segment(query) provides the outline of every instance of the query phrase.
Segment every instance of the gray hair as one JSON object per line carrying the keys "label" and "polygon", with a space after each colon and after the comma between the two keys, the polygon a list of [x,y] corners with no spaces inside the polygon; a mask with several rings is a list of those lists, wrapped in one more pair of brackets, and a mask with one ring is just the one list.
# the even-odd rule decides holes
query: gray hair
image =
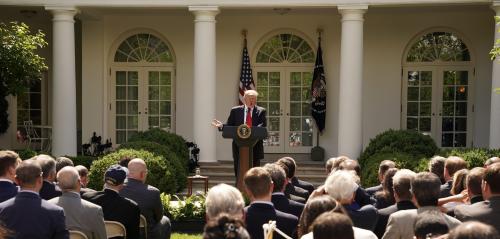
{"label": "gray hair", "polygon": [[58,185],[62,191],[67,191],[76,190],[78,184],[78,180],[80,179],[78,171],[74,167],[70,166],[65,166],[67,167],[62,168],[57,174]]}
{"label": "gray hair", "polygon": [[325,186],[325,190],[330,196],[338,201],[349,200],[353,198],[353,194],[359,186],[356,182],[356,179],[353,171],[338,170],[334,172],[326,179]]}
{"label": "gray hair", "polygon": [[218,184],[210,189],[207,194],[206,199],[206,214],[208,219],[212,219],[216,217],[222,213],[226,213],[230,215],[235,215],[241,218],[243,217],[243,212],[245,203],[242,195],[240,191],[234,187],[226,184]]}
{"label": "gray hair", "polygon": [[39,154],[31,159],[35,159],[39,164],[42,170],[44,179],[48,178],[51,174],[56,172],[56,162],[54,158],[48,155],[43,154]]}
{"label": "gray hair", "polygon": [[412,196],[411,191],[410,193],[411,183],[414,179],[416,175],[416,173],[408,169],[402,169],[397,172],[396,173],[393,178],[393,184],[394,192],[400,197],[398,198],[404,199],[411,200]]}

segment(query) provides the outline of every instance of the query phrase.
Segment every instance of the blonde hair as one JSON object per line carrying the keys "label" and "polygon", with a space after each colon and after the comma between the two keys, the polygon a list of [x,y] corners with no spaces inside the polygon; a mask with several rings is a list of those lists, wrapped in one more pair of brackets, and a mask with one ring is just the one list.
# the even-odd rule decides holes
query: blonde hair
{"label": "blonde hair", "polygon": [[244,93],[244,98],[246,98],[248,96],[253,96],[258,97],[258,92],[254,90],[246,90]]}

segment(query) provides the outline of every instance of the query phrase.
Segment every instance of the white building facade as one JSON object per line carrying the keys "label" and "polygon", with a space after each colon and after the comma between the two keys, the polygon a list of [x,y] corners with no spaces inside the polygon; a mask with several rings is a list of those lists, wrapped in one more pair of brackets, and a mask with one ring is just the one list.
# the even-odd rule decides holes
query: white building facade
{"label": "white building facade", "polygon": [[431,136],[440,147],[500,147],[500,95],[494,89],[500,87],[500,63],[490,61],[489,51],[500,36],[496,31],[494,17],[500,14],[500,2],[485,0],[454,1],[450,0],[386,0],[356,1],[324,0],[302,1],[288,0],[260,1],[202,1],[150,0],[104,1],[82,0],[68,1],[46,0],[0,0],[0,21],[24,21],[34,30],[40,29],[46,33],[49,46],[39,53],[46,58],[49,68],[41,82],[21,97],[9,97],[11,128],[0,137],[0,148],[20,148],[24,145],[16,141],[16,132],[28,118],[35,123],[52,127],[52,154],[57,155],[76,155],[79,145],[88,141],[94,132],[115,144],[123,142],[136,132],[158,127],[174,132],[197,144],[201,150],[200,161],[231,160],[231,141],[223,139],[209,123],[215,118],[225,121],[231,107],[237,104],[243,42],[242,30],[246,30],[254,81],[260,94],[258,104],[267,109],[269,137],[265,142],[265,153],[273,154],[307,155],[317,143],[317,133],[310,117],[310,87],[320,28],[328,95],[325,132],[319,136],[319,145],[326,149],[326,158],[342,154],[356,158],[375,135],[389,129],[414,129]]}

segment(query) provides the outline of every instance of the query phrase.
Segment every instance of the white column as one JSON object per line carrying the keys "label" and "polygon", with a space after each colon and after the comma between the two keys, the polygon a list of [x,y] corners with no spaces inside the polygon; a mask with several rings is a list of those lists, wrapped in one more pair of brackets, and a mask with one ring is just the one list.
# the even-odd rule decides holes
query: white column
{"label": "white column", "polygon": [[46,7],[47,10],[53,13],[53,39],[52,44],[53,50],[52,83],[52,155],[57,156],[65,155],[76,156],[77,152],[77,135],[76,130],[77,126],[76,113],[76,82],[75,59],[75,46],[74,17],[77,13],[77,9],[70,7]]}
{"label": "white column", "polygon": [[362,150],[362,97],[363,67],[363,15],[369,7],[366,5],[349,5],[337,7],[342,16],[341,44],[339,98],[339,113],[338,154],[348,156],[355,159],[359,156]]}
{"label": "white column", "polygon": [[[490,122],[490,129],[489,148],[500,148],[500,91],[495,91],[496,88],[500,88],[500,59],[497,59],[492,62],[492,84],[491,99]],[[500,16],[500,3],[495,3],[492,8],[495,10],[496,16]],[[499,25],[495,25],[495,41],[500,40]]]}
{"label": "white column", "polygon": [[200,146],[200,161],[207,162],[212,162],[217,161],[216,156],[216,131],[211,125],[211,121],[215,118],[216,92],[216,23],[215,16],[220,12],[217,6],[190,6],[189,9],[195,16],[194,25],[195,25],[194,42],[194,68],[193,95],[194,99],[193,112],[193,118],[194,142]]}

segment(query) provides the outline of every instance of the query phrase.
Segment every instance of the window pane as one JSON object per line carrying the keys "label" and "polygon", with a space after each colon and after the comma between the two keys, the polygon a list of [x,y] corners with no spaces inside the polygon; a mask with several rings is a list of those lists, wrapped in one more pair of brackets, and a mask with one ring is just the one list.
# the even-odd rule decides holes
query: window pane
{"label": "window pane", "polygon": [[456,133],[455,136],[455,140],[454,147],[466,147],[466,133]]}
{"label": "window pane", "polygon": [[149,89],[148,94],[149,100],[159,100],[159,87],[157,86],[150,86],[148,87]]}
{"label": "window pane", "polygon": [[432,99],[432,88],[430,87],[424,87],[420,88],[420,100],[425,101],[431,101]]}
{"label": "window pane", "polygon": [[116,85],[126,85],[126,72],[124,71],[117,71],[116,74]]}
{"label": "window pane", "polygon": [[420,74],[420,82],[422,86],[431,86],[432,84],[432,72],[430,71],[421,71]]}
{"label": "window pane", "polygon": [[126,116],[116,116],[116,129],[126,129]]}
{"label": "window pane", "polygon": [[159,72],[154,71],[150,71],[149,74],[149,85],[158,85],[159,83]]}
{"label": "window pane", "polygon": [[302,88],[302,101],[310,101],[311,99],[311,92],[310,88]]}
{"label": "window pane", "polygon": [[452,102],[444,102],[443,105],[443,116],[454,116],[454,103]]}
{"label": "window pane", "polygon": [[408,117],[407,119],[407,123],[406,128],[409,130],[418,130],[418,118],[412,118]]}
{"label": "window pane", "polygon": [[313,127],[313,122],[312,118],[308,117],[302,117],[302,131],[311,131],[312,133]]}
{"label": "window pane", "polygon": [[280,146],[280,139],[279,132],[269,132],[268,134],[268,138],[264,140],[264,146]]}
{"label": "window pane", "polygon": [[160,89],[160,100],[171,100],[171,90],[170,86],[161,86]]}
{"label": "window pane", "polygon": [[280,101],[280,88],[276,87],[270,87],[269,90],[269,101]]}
{"label": "window pane", "polygon": [[129,71],[128,74],[128,85],[138,85],[138,72],[133,71]]}
{"label": "window pane", "polygon": [[455,118],[455,131],[467,131],[467,118]]}
{"label": "window pane", "polygon": [[116,99],[118,100],[122,100],[126,99],[126,87],[122,86],[116,86]]}
{"label": "window pane", "polygon": [[125,143],[127,140],[126,131],[121,131],[117,130],[116,133],[116,140],[117,142],[115,143],[120,144]]}
{"label": "window pane", "polygon": [[257,100],[262,102],[263,101],[268,101],[268,88],[266,87],[258,87],[257,89],[259,96],[258,94],[258,98]]}
{"label": "window pane", "polygon": [[301,118],[293,117],[291,117],[290,120],[290,130],[293,131],[300,131],[301,129]]}
{"label": "window pane", "polygon": [[312,133],[302,133],[302,145],[305,146],[312,146],[313,144],[313,137]]}
{"label": "window pane", "polygon": [[302,103],[302,116],[310,116],[311,114],[311,107],[310,103]]}
{"label": "window pane", "polygon": [[117,101],[116,104],[116,114],[126,114],[126,101]]}
{"label": "window pane", "polygon": [[307,87],[311,87],[312,83],[312,79],[313,75],[311,72],[305,72],[301,73],[303,74],[303,83],[302,85]]}
{"label": "window pane", "polygon": [[459,86],[457,87],[456,88],[456,100],[467,100],[467,86]]}
{"label": "window pane", "polygon": [[453,118],[449,117],[443,117],[442,120],[442,131],[453,131],[453,122],[454,124]]}
{"label": "window pane", "polygon": [[417,101],[419,98],[419,88],[417,87],[408,87],[408,92],[407,96],[409,101]]}
{"label": "window pane", "polygon": [[148,119],[148,123],[150,128],[157,127],[159,127],[159,117],[155,116],[149,116]]}
{"label": "window pane", "polygon": [[165,115],[170,115],[171,113],[171,103],[168,101],[161,101],[160,104],[160,114]]}
{"label": "window pane", "polygon": [[409,71],[408,74],[408,85],[411,86],[418,86],[419,84],[419,72],[415,71]]}
{"label": "window pane", "polygon": [[456,115],[459,116],[466,116],[467,114],[467,102],[456,102]]}
{"label": "window pane", "polygon": [[127,99],[132,100],[138,100],[138,87],[136,86],[128,86]]}
{"label": "window pane", "polygon": [[407,107],[407,115],[410,116],[418,116],[418,103],[414,102],[408,102]]}
{"label": "window pane", "polygon": [[300,101],[301,99],[301,88],[293,87],[294,88],[290,88],[290,100],[293,101]]}
{"label": "window pane", "polygon": [[442,134],[442,147],[453,147],[453,133],[444,133],[446,134]]}
{"label": "window pane", "polygon": [[454,101],[455,99],[455,90],[454,86],[450,86],[452,87],[443,87],[443,100],[448,101]]}
{"label": "window pane", "polygon": [[171,85],[171,72],[167,72],[163,71],[161,72],[160,73],[160,84],[163,85]]}
{"label": "window pane", "polygon": [[420,114],[418,115],[423,116],[431,116],[431,104],[430,102],[426,102],[424,103],[420,103]]}
{"label": "window pane", "polygon": [[128,104],[128,110],[127,108],[128,112],[126,113],[130,114],[135,115],[133,114],[138,114],[138,102],[136,101],[129,101]]}
{"label": "window pane", "polygon": [[269,75],[269,85],[272,86],[280,86],[280,72],[270,72]]}
{"label": "window pane", "polygon": [[268,86],[269,83],[268,78],[268,73],[266,72],[258,72],[257,75],[257,85],[260,86]]}
{"label": "window pane", "polygon": [[269,115],[274,116],[279,116],[280,114],[280,103],[269,103],[269,107],[268,111]]}
{"label": "window pane", "polygon": [[301,134],[296,132],[293,132],[289,134],[289,146],[292,147],[297,147],[302,146],[302,141],[301,136],[302,136]]}
{"label": "window pane", "polygon": [[420,122],[419,129],[421,132],[427,132],[431,131],[431,118],[424,117],[426,118],[420,118]]}
{"label": "window pane", "polygon": [[158,115],[159,113],[159,102],[157,101],[149,101],[148,104],[148,113],[151,115]]}
{"label": "window pane", "polygon": [[138,127],[138,116],[128,116],[127,119],[127,129],[137,129]]}
{"label": "window pane", "polygon": [[301,104],[299,103],[290,103],[290,116],[301,116]]}
{"label": "window pane", "polygon": [[291,72],[290,75],[291,73],[290,85],[293,86],[300,86],[301,84],[301,73],[299,72]]}
{"label": "window pane", "polygon": [[165,129],[171,129],[171,117],[169,116],[161,116],[160,119],[160,128]]}
{"label": "window pane", "polygon": [[456,84],[459,85],[468,85],[468,71],[458,71],[457,74],[457,79]]}
{"label": "window pane", "polygon": [[268,120],[269,120],[269,124],[268,127],[269,131],[279,131],[280,129],[280,121],[279,117],[269,117]]}

